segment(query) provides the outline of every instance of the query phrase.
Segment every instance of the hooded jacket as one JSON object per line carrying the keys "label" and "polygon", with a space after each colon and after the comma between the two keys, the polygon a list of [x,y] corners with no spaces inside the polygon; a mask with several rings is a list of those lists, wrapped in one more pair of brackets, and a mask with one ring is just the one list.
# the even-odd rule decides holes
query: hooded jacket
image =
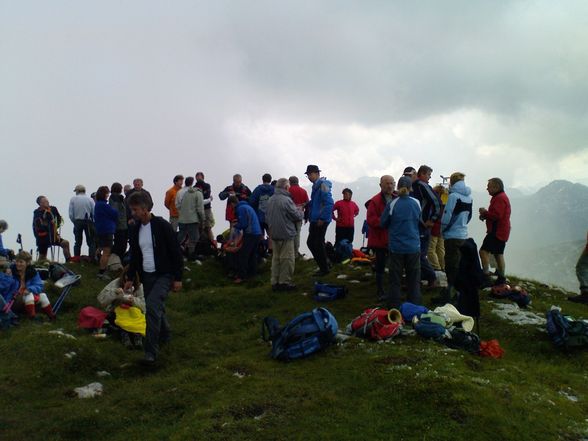
{"label": "hooded jacket", "polygon": [[118,212],[118,220],[116,230],[127,230],[128,228],[126,209],[123,194],[110,194],[108,204]]}
{"label": "hooded jacket", "polygon": [[185,187],[185,190],[183,190],[177,194],[175,204],[177,208],[179,216],[178,217],[178,222],[182,224],[202,223],[204,220],[204,209],[202,191],[193,187]]}
{"label": "hooded jacket", "polygon": [[276,188],[273,196],[269,199],[266,212],[266,221],[269,226],[270,233],[272,240],[288,240],[293,239],[296,235],[296,222],[301,221],[303,217],[303,213],[298,209],[294,203],[290,193],[286,189]]}
{"label": "hooded jacket", "polygon": [[419,223],[421,215],[420,204],[418,200],[405,194],[389,202],[381,217],[381,227],[388,228],[388,235],[389,237],[388,248],[390,252],[400,254],[412,254],[420,252],[420,240]]}
{"label": "hooded jacket", "polygon": [[444,209],[443,215],[441,219],[442,233],[444,239],[465,239],[469,236],[467,226],[472,217],[472,206],[471,189],[465,185],[465,181],[459,181],[450,187],[447,203]]}
{"label": "hooded jacket", "polygon": [[266,222],[265,218],[266,214],[267,204],[268,201],[274,193],[275,189],[271,184],[261,184],[256,187],[253,192],[249,200],[250,205],[255,209],[260,223],[264,223]]}
{"label": "hooded jacket", "polygon": [[330,223],[332,219],[332,212],[334,204],[331,192],[332,184],[331,182],[324,178],[319,178],[313,183],[311,195],[309,218],[310,222],[316,222],[320,220],[326,223]]}

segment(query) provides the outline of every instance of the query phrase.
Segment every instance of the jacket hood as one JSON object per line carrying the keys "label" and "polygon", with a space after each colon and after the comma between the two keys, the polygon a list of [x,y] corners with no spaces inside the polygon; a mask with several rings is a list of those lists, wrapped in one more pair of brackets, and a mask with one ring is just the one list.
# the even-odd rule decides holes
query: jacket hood
{"label": "jacket hood", "polygon": [[471,188],[466,186],[464,181],[459,181],[452,186],[451,185],[450,192],[455,192],[460,194],[464,196],[470,196],[471,194]]}

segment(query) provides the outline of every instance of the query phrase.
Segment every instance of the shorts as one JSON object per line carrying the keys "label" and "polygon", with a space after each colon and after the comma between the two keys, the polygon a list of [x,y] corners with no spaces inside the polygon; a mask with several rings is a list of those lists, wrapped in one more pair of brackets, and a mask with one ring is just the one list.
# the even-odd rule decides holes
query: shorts
{"label": "shorts", "polygon": [[49,247],[54,246],[61,246],[64,240],[60,238],[58,238],[51,244],[48,236],[43,236],[45,237],[38,237],[36,243],[37,243],[37,247],[39,254],[44,255],[46,255],[49,248]]}
{"label": "shorts", "polygon": [[98,234],[97,237],[97,241],[98,247],[103,248],[107,248],[111,249],[113,247],[114,239],[114,235],[112,234]]}
{"label": "shorts", "polygon": [[506,242],[498,239],[494,233],[488,233],[485,238],[480,249],[486,251],[491,254],[500,255],[504,254]]}
{"label": "shorts", "polygon": [[209,229],[213,228],[215,224],[215,220],[213,214],[212,209],[205,209],[204,212],[205,214],[204,221],[201,226],[205,229]]}

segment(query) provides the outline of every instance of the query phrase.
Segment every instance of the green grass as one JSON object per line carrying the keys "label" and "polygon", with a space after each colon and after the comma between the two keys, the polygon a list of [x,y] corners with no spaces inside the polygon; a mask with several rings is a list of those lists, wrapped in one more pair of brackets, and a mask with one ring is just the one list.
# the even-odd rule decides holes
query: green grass
{"label": "green grass", "polygon": [[[79,308],[96,304],[95,298],[103,283],[95,279],[95,267],[75,267],[84,277],[64,304],[57,323],[40,325],[24,321],[21,326],[0,334],[0,440],[354,440],[577,440],[588,435],[587,351],[562,352],[552,345],[544,331],[535,326],[516,326],[493,315],[485,293],[482,297],[481,339],[497,338],[507,354],[500,360],[482,358],[413,336],[400,337],[388,343],[374,343],[352,338],[308,359],[285,364],[268,358],[269,346],[259,338],[260,319],[270,314],[283,322],[317,305],[311,296],[313,264],[306,262],[299,263],[295,280],[300,289],[291,293],[272,293],[269,284],[269,268],[263,268],[257,281],[241,286],[232,285],[216,262],[210,260],[201,266],[191,264],[183,292],[172,294],[166,304],[173,331],[173,342],[162,350],[160,367],[146,371],[136,363],[142,354],[127,350],[117,340],[97,340],[75,327]],[[350,320],[374,302],[374,283],[367,267],[338,266],[326,280],[337,283],[336,274],[347,273],[348,298],[327,304],[343,329]],[[555,303],[574,316],[588,316],[588,308],[565,301],[565,293],[535,283],[529,285],[533,299],[532,310],[541,314]],[[97,381],[104,384],[103,396],[83,401],[71,395],[73,388]],[[59,327],[76,336],[75,341],[47,333]],[[109,371],[110,377],[99,378],[96,371]],[[72,350],[78,354],[70,360],[63,355]],[[562,392],[578,397],[577,403],[568,399]],[[425,294],[426,305],[435,293]],[[58,292],[50,289],[50,297],[55,299]],[[361,280],[359,284],[348,283],[352,279]]]}

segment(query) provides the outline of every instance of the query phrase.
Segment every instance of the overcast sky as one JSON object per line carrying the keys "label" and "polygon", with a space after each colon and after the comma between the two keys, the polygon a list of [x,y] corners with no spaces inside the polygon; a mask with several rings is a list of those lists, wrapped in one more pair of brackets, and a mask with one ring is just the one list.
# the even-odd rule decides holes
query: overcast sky
{"label": "overcast sky", "polygon": [[[174,174],[204,171],[215,193],[230,183],[232,174],[239,171],[253,188],[265,171],[277,176],[302,175],[308,162],[318,164],[328,178],[345,182],[389,172],[397,178],[405,165],[431,164],[436,176],[458,170],[466,172],[468,184],[483,191],[487,178],[500,175],[509,187],[533,189],[559,177],[588,185],[588,2],[584,1],[300,1],[81,1],[0,1],[0,143],[2,151],[0,182],[1,217],[12,225],[4,241],[11,242],[18,231],[30,237],[30,221],[36,195],[45,194],[64,214],[74,186],[80,182],[90,189],[117,181],[126,184],[139,175],[156,200],[156,212],[163,214],[161,202]],[[222,220],[222,205],[217,199],[212,206]]]}

